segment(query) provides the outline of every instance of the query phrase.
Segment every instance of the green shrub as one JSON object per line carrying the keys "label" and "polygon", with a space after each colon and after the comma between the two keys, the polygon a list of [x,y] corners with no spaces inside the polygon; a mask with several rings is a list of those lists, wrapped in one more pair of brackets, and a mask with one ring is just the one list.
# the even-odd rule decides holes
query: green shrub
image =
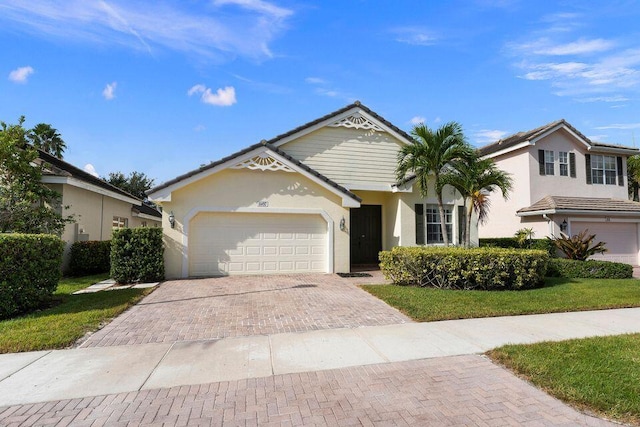
{"label": "green shrub", "polygon": [[618,279],[632,278],[633,270],[633,266],[626,264],[613,262],[594,260],[580,261],[560,258],[550,260],[547,272],[547,277],[578,278]]}
{"label": "green shrub", "polygon": [[490,290],[527,289],[542,285],[549,256],[545,251],[537,250],[486,248],[464,249],[458,248],[416,247],[396,247],[389,251],[380,252],[381,269],[387,279],[398,285],[427,286],[449,289],[467,289]]}
{"label": "green shrub", "polygon": [[61,266],[64,244],[58,236],[44,234],[0,234],[0,318],[6,318],[31,311],[41,306],[54,293],[61,275]]}
{"label": "green shrub", "polygon": [[111,249],[109,240],[105,241],[91,241],[77,242],[73,243],[70,249],[69,271],[69,275],[74,276],[79,276],[110,272],[110,253]]}
{"label": "green shrub", "polygon": [[139,227],[141,228],[114,230],[111,242],[111,276],[116,282],[124,284],[139,282],[152,282],[164,280],[164,270],[162,228],[153,228]]}
{"label": "green shrub", "polygon": [[[480,247],[491,247],[515,249],[522,249],[521,245],[516,237],[506,237],[504,238],[480,238],[479,243]],[[526,243],[530,245],[525,249],[530,249],[543,250],[549,253],[551,257],[556,257],[556,249],[552,239],[547,238],[542,239],[528,239]]]}

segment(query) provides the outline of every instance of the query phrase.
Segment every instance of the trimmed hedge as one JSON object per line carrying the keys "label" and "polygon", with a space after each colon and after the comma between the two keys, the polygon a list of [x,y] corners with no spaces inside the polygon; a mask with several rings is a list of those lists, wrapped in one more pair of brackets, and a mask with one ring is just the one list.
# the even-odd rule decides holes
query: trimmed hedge
{"label": "trimmed hedge", "polygon": [[549,257],[547,252],[539,250],[508,249],[496,248],[476,248],[472,249],[427,247],[395,247],[390,251],[380,252],[381,269],[386,278],[399,285],[428,286],[446,289],[509,290],[534,288],[543,284]]}
{"label": "trimmed hedge", "polygon": [[57,287],[61,274],[61,266],[64,244],[58,236],[44,234],[0,234],[0,318],[7,318],[39,308],[53,293]]}
{"label": "trimmed hedge", "polygon": [[547,272],[547,277],[578,278],[611,279],[624,279],[633,277],[633,266],[626,264],[606,261],[594,260],[580,261],[560,258],[550,260]]}
{"label": "trimmed hedge", "polygon": [[556,257],[556,248],[552,240],[548,238],[540,239],[530,239],[530,247],[522,248],[515,237],[507,237],[505,238],[479,238],[479,247],[492,247],[514,249],[534,249],[547,251],[551,257]]}
{"label": "trimmed hedge", "polygon": [[118,283],[125,284],[139,282],[156,282],[164,279],[163,241],[162,228],[153,228],[142,227],[138,228],[114,230],[111,242],[111,277]]}
{"label": "trimmed hedge", "polygon": [[91,241],[77,242],[73,243],[70,249],[69,274],[73,276],[79,276],[96,274],[101,273],[105,273],[110,271],[110,262],[111,242],[108,240],[104,241]]}

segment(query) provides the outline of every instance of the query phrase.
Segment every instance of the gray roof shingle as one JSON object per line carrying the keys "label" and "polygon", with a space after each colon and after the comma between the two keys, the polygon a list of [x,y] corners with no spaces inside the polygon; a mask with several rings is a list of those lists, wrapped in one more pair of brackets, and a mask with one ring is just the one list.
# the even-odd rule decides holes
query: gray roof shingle
{"label": "gray roof shingle", "polygon": [[626,212],[636,214],[640,214],[640,203],[624,199],[602,198],[574,197],[560,196],[547,196],[530,206],[518,210],[517,213],[528,213],[553,210],[558,211],[568,210],[569,211],[607,211],[619,213]]}

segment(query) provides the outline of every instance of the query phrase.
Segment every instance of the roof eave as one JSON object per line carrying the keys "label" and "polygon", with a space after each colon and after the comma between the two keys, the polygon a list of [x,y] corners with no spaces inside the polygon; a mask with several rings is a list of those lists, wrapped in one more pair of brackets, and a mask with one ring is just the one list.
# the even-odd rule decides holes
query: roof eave
{"label": "roof eave", "polygon": [[640,216],[640,211],[627,211],[595,210],[572,209],[548,209],[544,210],[529,211],[521,212],[517,212],[516,215],[520,217],[535,216],[560,214],[569,215],[589,215],[612,216]]}

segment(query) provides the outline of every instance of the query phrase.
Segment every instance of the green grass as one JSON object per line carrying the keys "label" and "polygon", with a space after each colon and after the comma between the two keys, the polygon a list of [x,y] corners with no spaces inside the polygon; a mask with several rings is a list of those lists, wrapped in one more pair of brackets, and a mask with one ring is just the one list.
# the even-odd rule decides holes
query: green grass
{"label": "green grass", "polygon": [[107,275],[97,275],[77,278],[66,278],[61,281],[53,297],[52,307],[24,316],[0,321],[0,353],[20,352],[50,349],[56,349],[68,347],[88,332],[97,330],[101,325],[119,314],[138,301],[145,295],[149,293],[150,289],[130,289],[74,295],[72,293],[104,279]]}
{"label": "green grass", "polygon": [[589,412],[627,423],[640,424],[640,334],[632,334],[618,336],[581,339],[552,343],[548,342],[530,345],[509,345],[491,351],[487,354],[492,358],[556,397]]}
{"label": "green grass", "polygon": [[448,290],[390,285],[362,285],[363,289],[403,312],[416,321],[428,321],[499,316],[589,310],[640,306],[640,279],[574,279],[548,278],[544,287],[530,290],[510,291],[482,291]]}

